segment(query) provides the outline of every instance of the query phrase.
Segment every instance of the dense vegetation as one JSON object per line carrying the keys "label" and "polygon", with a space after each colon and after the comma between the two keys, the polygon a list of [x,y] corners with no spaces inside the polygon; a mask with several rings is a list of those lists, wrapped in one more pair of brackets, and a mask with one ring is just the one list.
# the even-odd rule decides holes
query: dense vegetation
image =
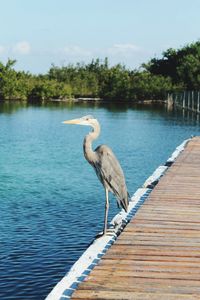
{"label": "dense vegetation", "polygon": [[63,67],[52,65],[47,74],[43,75],[33,75],[27,72],[17,71],[14,68],[16,61],[9,59],[6,64],[0,63],[0,100],[8,100],[43,101],[53,99],[72,99],[80,97],[87,97],[108,99],[115,100],[150,100],[165,99],[167,92],[186,89],[200,89],[200,41],[187,45],[177,50],[173,49],[169,49],[164,52],[161,58],[153,58],[147,64],[143,64],[139,70],[130,70],[120,64],[110,67],[107,58],[103,61],[97,59],[88,64],[82,64],[78,63],[74,65],[70,64]]}
{"label": "dense vegetation", "polygon": [[192,90],[190,89],[199,90],[200,88],[200,41],[185,46],[180,49],[176,50],[171,48],[164,52],[162,58],[160,59],[153,58],[147,65],[143,64],[144,68],[152,74],[156,75],[160,75],[171,79],[174,87],[176,85],[180,89],[187,89]]}

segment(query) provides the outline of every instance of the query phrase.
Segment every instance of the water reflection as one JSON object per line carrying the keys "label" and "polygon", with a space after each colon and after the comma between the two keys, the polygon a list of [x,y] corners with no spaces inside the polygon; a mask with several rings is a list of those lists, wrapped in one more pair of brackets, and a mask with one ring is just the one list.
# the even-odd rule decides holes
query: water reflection
{"label": "water reflection", "polygon": [[0,115],[1,113],[4,114],[11,114],[15,112],[24,108],[28,107],[28,104],[26,102],[20,101],[9,101],[1,102],[0,100]]}
{"label": "water reflection", "polygon": [[95,111],[98,111],[100,109],[104,109],[104,110],[114,114],[115,118],[119,117],[120,119],[122,113],[125,113],[129,111],[137,111],[143,113],[144,111],[148,113],[148,118],[159,116],[163,117],[166,120],[174,119],[177,123],[185,125],[189,125],[199,126],[200,122],[200,114],[191,111],[178,108],[169,109],[167,104],[156,103],[150,104],[144,104],[140,103],[136,104],[132,102],[114,102],[109,100],[107,101],[81,102],[61,102],[57,101],[53,102],[32,104],[21,101],[4,102],[0,102],[0,114],[12,114],[23,109],[28,109],[26,108],[35,109],[47,109],[51,111],[74,111],[74,112],[82,110],[82,115],[87,114],[91,110],[95,117]]}

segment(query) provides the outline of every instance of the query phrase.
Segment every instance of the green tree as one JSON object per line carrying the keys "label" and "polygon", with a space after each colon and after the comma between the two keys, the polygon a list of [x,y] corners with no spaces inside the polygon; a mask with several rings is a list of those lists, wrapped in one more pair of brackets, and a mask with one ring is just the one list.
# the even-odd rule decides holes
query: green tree
{"label": "green tree", "polygon": [[162,100],[166,98],[166,94],[167,92],[172,90],[173,86],[170,78],[159,75],[153,75],[149,72],[145,71],[141,72],[136,72],[132,73],[130,86],[130,97],[134,100]]}
{"label": "green tree", "polygon": [[200,41],[189,44],[177,50],[171,48],[165,51],[161,59],[154,58],[149,61],[151,62],[142,65],[147,70],[152,74],[156,75],[160,75],[171,78],[173,83],[181,89],[199,89],[200,87]]}

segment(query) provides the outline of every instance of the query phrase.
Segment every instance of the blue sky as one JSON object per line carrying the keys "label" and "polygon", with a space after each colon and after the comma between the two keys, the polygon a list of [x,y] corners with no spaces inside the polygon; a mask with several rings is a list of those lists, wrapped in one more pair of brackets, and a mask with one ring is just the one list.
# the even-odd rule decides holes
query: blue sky
{"label": "blue sky", "polygon": [[200,0],[194,0],[106,0],[0,0],[1,13],[0,24],[0,61],[6,62],[8,57],[17,60],[16,69],[28,71],[35,73],[43,73],[47,72],[52,63],[59,66],[77,62],[88,62],[97,57],[102,58],[108,57],[110,64],[123,63],[129,68],[133,69],[139,67],[141,63],[146,62],[151,58],[155,56],[159,57],[163,51],[170,47],[177,48],[198,40],[200,36]]}

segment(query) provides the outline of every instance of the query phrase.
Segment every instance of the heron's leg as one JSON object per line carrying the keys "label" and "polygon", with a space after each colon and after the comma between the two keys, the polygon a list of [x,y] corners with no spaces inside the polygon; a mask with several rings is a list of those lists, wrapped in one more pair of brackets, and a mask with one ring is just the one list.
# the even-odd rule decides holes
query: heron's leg
{"label": "heron's leg", "polygon": [[109,206],[108,191],[108,190],[109,189],[105,188],[106,200],[105,206],[105,210],[104,225],[104,229],[103,233],[105,236],[107,229],[108,214]]}

